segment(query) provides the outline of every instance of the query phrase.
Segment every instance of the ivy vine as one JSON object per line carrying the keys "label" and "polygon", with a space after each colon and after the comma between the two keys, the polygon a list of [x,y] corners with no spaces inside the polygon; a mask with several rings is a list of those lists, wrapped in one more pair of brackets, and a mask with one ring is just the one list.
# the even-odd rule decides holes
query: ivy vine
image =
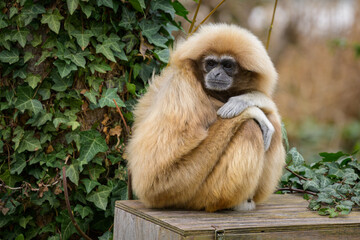
{"label": "ivy vine", "polygon": [[[66,210],[62,182],[61,168],[65,166],[68,179],[69,196],[74,216],[82,231],[92,238],[111,239],[115,200],[127,198],[127,179],[124,146],[127,136],[127,126],[133,122],[132,110],[137,98],[142,94],[153,71],[157,72],[166,65],[169,57],[169,48],[173,43],[172,31],[182,30],[180,23],[174,19],[176,15],[187,19],[187,11],[178,1],[164,0],[155,1],[142,0],[117,1],[113,0],[5,0],[0,2],[0,184],[0,239],[76,239],[80,238]],[[121,109],[120,114],[116,111],[114,99]],[[122,114],[126,123],[120,119]]]}
{"label": "ivy vine", "polygon": [[282,192],[292,193],[297,192],[304,193],[304,198],[309,200],[309,209],[317,212],[321,215],[332,217],[349,214],[354,207],[360,207],[360,163],[356,157],[356,152],[352,154],[347,154],[340,151],[335,153],[328,153],[326,152],[320,153],[321,160],[307,164],[301,154],[294,147],[290,149],[285,129],[283,126],[283,135],[285,142],[287,153],[285,171],[281,179],[279,191]]}

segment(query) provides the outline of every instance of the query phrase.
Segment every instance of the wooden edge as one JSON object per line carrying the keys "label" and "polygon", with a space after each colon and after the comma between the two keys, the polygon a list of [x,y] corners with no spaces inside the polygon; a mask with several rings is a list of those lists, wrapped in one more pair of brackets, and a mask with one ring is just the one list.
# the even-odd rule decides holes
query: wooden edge
{"label": "wooden edge", "polygon": [[[226,233],[231,233],[235,234],[244,233],[263,233],[268,232],[266,233],[275,232],[289,232],[289,231],[293,232],[302,231],[307,231],[309,230],[314,231],[314,226],[312,225],[290,225],[288,226],[264,227],[236,228],[228,229],[224,229]],[[354,223],[352,224],[334,224],[330,225],[326,224],[316,225],[316,229],[317,231],[322,230],[332,230],[335,228],[333,227],[346,229],[353,228],[359,228],[360,226],[359,224]]]}
{"label": "wooden edge", "polygon": [[[170,224],[165,222],[139,210],[133,208],[126,205],[125,201],[115,201],[115,207],[123,210],[134,215],[143,219],[151,222],[174,232],[184,237],[195,235],[208,235],[214,234],[216,229],[212,230],[183,230]],[[221,229],[228,233],[238,234],[241,233],[251,233],[274,232],[287,232],[291,231],[293,232],[310,230],[313,231],[315,226],[306,224],[302,225],[299,224],[293,225],[287,225],[272,227],[258,227],[236,228],[231,228]],[[331,224],[322,224],[316,225],[316,230],[327,230],[337,228],[349,229],[350,228],[360,228],[360,223],[333,223]]]}
{"label": "wooden edge", "polygon": [[174,226],[163,221],[153,217],[147,214],[136,209],[130,207],[125,204],[122,203],[122,201],[116,201],[115,204],[115,208],[118,208],[123,210],[134,215],[143,219],[149,221],[167,229],[173,231],[182,236],[187,236],[187,230],[186,232],[183,230]]}

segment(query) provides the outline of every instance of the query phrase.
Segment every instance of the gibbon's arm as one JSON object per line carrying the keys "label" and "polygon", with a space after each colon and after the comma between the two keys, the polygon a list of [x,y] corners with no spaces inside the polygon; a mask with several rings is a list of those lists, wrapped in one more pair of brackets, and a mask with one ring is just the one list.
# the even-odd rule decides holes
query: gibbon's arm
{"label": "gibbon's arm", "polygon": [[248,108],[248,107],[255,106],[259,108],[264,111],[265,114],[274,113],[272,112],[277,112],[277,108],[275,104],[268,96],[263,93],[256,91],[252,92],[233,97],[230,98],[217,112],[217,114],[223,118],[233,118],[233,117],[238,115]]}
{"label": "gibbon's arm", "polygon": [[[233,97],[230,98],[217,112],[218,115],[223,118],[232,118],[237,116],[250,107],[257,107],[261,109],[263,113],[257,113],[256,117],[254,117],[262,130],[265,150],[266,151],[268,150],[270,145],[272,136],[274,132],[274,128],[264,113],[268,114],[272,113],[277,112],[276,104],[268,97],[264,94],[260,92],[255,91],[253,92]],[[261,121],[258,120],[261,119]]]}

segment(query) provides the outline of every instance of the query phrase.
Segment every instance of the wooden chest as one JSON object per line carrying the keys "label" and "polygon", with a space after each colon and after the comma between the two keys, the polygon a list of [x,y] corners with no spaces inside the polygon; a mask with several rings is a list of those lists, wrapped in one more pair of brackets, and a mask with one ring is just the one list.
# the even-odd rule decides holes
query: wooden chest
{"label": "wooden chest", "polygon": [[143,240],[172,239],[176,240],[185,239],[196,239],[200,240],[215,239],[308,239],[316,240],[321,239],[360,239],[360,210],[354,210],[350,215],[333,218],[329,218],[325,216],[320,216],[315,212],[309,211],[307,208],[308,203],[300,196],[290,195],[273,195],[267,202],[258,205],[256,210],[245,212],[238,212],[229,210],[213,213],[208,213],[201,211],[167,210],[151,209],[145,208],[143,204],[139,201],[116,201],[115,208],[114,240]]}

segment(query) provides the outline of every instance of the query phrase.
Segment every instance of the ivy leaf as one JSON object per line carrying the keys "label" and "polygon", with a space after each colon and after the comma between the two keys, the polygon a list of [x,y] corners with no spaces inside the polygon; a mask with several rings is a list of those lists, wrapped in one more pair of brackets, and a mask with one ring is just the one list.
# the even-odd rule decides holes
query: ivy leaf
{"label": "ivy leaf", "polygon": [[26,166],[26,161],[23,155],[19,155],[17,153],[14,158],[15,158],[15,161],[12,161],[11,167],[10,169],[10,173],[13,174],[17,173],[19,175],[21,174],[23,170]]}
{"label": "ivy leaf", "polygon": [[25,52],[24,57],[24,63],[28,62],[28,61],[34,57],[33,53],[31,52]]}
{"label": "ivy leaf", "polygon": [[34,137],[34,132],[32,131],[26,131],[17,151],[20,153],[27,150],[28,151],[36,151],[42,148],[39,140],[38,139]]}
{"label": "ivy leaf", "polygon": [[58,9],[55,9],[55,10],[51,12],[49,11],[45,14],[43,16],[41,20],[41,23],[44,24],[48,24],[49,28],[57,34],[59,33],[60,27],[60,20],[63,20],[64,18],[60,13]]}
{"label": "ivy leaf", "polygon": [[24,216],[20,218],[19,221],[19,225],[25,229],[27,224],[30,222],[28,221],[30,221],[34,218],[31,216],[24,217]]}
{"label": "ivy leaf", "polygon": [[139,65],[141,65],[141,69],[139,73],[140,78],[142,79],[144,83],[147,83],[149,78],[150,78],[150,77],[154,70],[155,66],[154,62],[150,63],[152,64],[147,64],[143,62]]}
{"label": "ivy leaf", "polygon": [[142,20],[139,25],[142,31],[142,35],[148,38],[150,38],[154,35],[160,30],[161,26],[161,25],[155,23],[155,22],[148,20]]}
{"label": "ivy leaf", "polygon": [[87,164],[89,162],[94,158],[96,154],[100,152],[104,152],[108,150],[108,147],[105,141],[105,140],[98,131],[92,130],[88,130],[90,131],[84,131],[80,133],[80,145],[81,145],[79,161],[81,161],[83,166],[83,164]]}
{"label": "ivy leaf", "polygon": [[117,92],[118,88],[110,88],[105,91],[107,92],[103,92],[101,99],[99,100],[99,104],[102,109],[105,106],[112,107],[116,107],[116,106],[113,100],[114,98],[117,103],[119,107],[125,107],[125,105],[123,101],[121,100],[117,94]]}
{"label": "ivy leaf", "polygon": [[55,72],[54,71],[51,75],[51,77],[54,83],[54,85],[52,85],[51,89],[56,91],[58,92],[62,92],[64,91],[73,84],[73,80],[70,78],[61,78],[59,74]]}
{"label": "ivy leaf", "polygon": [[35,114],[37,114],[43,110],[43,108],[41,102],[35,99],[33,99],[33,90],[30,88],[32,87],[18,87],[17,90],[17,94],[18,98],[16,102],[15,103],[15,107],[22,112],[26,111],[24,110],[29,110]]}
{"label": "ivy leaf", "polygon": [[41,76],[40,75],[36,75],[29,73],[31,74],[28,74],[25,80],[25,82],[27,82],[31,88],[34,88],[32,89],[36,88],[36,87],[41,80]]}
{"label": "ivy leaf", "polygon": [[22,8],[21,14],[23,17],[24,21],[24,25],[26,26],[31,23],[33,19],[37,17],[38,14],[42,14],[46,12],[44,7],[42,5],[36,4],[26,4],[23,9]]}
{"label": "ivy leaf", "polygon": [[101,185],[100,183],[94,180],[87,179],[83,179],[81,180],[84,185],[86,189],[86,192],[89,193],[97,186]]}
{"label": "ivy leaf", "polygon": [[121,16],[122,16],[121,20],[119,24],[119,26],[127,30],[132,30],[132,26],[136,24],[136,16],[135,12],[130,11],[125,7],[123,5],[122,9],[122,13]]}
{"label": "ivy leaf", "polygon": [[319,192],[320,187],[319,184],[319,180],[315,179],[317,180],[310,180],[305,182],[303,186],[304,190],[310,189],[308,190],[315,192]]}
{"label": "ivy leaf", "polygon": [[135,9],[140,12],[143,12],[143,9],[147,8],[146,7],[144,0],[130,0],[131,5],[135,8],[133,9]]}
{"label": "ivy leaf", "polygon": [[74,164],[72,164],[68,166],[66,170],[66,175],[76,186],[78,185],[79,177],[79,172],[77,168]]}
{"label": "ivy leaf", "polygon": [[58,60],[53,63],[57,68],[59,74],[61,78],[63,78],[67,76],[73,71],[77,70],[77,69],[76,65],[72,64],[68,64],[63,61],[59,60]]}
{"label": "ivy leaf", "polygon": [[345,156],[347,155],[340,151],[336,153],[331,153],[323,152],[318,154],[323,158],[324,163],[325,162],[332,162],[338,160],[340,157]]}
{"label": "ivy leaf", "polygon": [[176,0],[177,1],[175,1],[171,3],[176,12],[175,13],[180,16],[184,18],[189,22],[191,22],[187,17],[188,11],[180,2]]}
{"label": "ivy leaf", "polygon": [[111,49],[110,50],[110,46],[103,44],[100,44],[96,45],[96,53],[101,53],[109,60],[113,62],[116,62],[115,57],[114,59],[114,55]]}
{"label": "ivy leaf", "polygon": [[89,206],[87,206],[83,207],[82,205],[78,204],[77,204],[74,209],[74,211],[79,213],[82,219],[83,219],[87,216],[91,214],[93,214],[93,212]]}
{"label": "ivy leaf", "polygon": [[155,1],[151,1],[151,10],[155,11],[160,10],[164,11],[165,12],[170,14],[173,19],[175,16],[175,10],[170,1],[166,0],[157,0]]}
{"label": "ivy leaf", "polygon": [[86,92],[85,94],[84,92],[84,96],[87,97],[90,102],[94,104],[97,104],[97,97],[99,96],[98,92],[94,91],[91,88],[91,90]]}
{"label": "ivy leaf", "polygon": [[70,56],[70,60],[78,66],[84,68],[85,68],[86,62],[85,57],[78,53],[76,54],[71,54]]}
{"label": "ivy leaf", "polygon": [[293,147],[289,152],[290,156],[291,155],[294,166],[298,166],[304,164],[305,161],[304,160],[303,156],[299,153],[295,147]]}
{"label": "ivy leaf", "polygon": [[337,164],[333,162],[326,162],[325,164],[329,169],[328,175],[329,177],[338,178],[338,179],[343,178],[345,173],[344,172],[343,170],[339,168]]}
{"label": "ivy leaf", "polygon": [[95,181],[100,177],[101,173],[105,172],[105,168],[101,166],[97,165],[93,166],[93,167],[88,169],[88,175],[89,175],[91,180],[95,180]]}
{"label": "ivy leaf", "polygon": [[101,185],[96,192],[91,193],[86,199],[89,201],[94,203],[96,207],[97,207],[105,211],[108,203],[108,198],[111,192],[112,188],[108,186],[102,185]]}
{"label": "ivy leaf", "polygon": [[135,93],[136,89],[136,85],[128,82],[126,82],[126,87],[128,91],[129,92],[134,95],[137,93]]}
{"label": "ivy leaf", "polygon": [[130,32],[129,33],[125,35],[122,39],[122,41],[126,42],[126,50],[125,50],[127,54],[129,54],[135,46],[135,45],[139,43],[139,41],[137,37]]}
{"label": "ivy leaf", "polygon": [[91,30],[86,30],[83,32],[81,32],[77,30],[72,32],[71,31],[71,35],[75,37],[79,46],[80,46],[83,51],[88,45],[91,37],[95,35],[93,33]]}
{"label": "ivy leaf", "polygon": [[[114,53],[111,51],[113,50],[120,53],[123,53],[123,50],[122,50],[125,45],[124,43],[119,43],[120,39],[117,35],[113,34],[112,34],[107,38],[106,38],[102,44],[98,44],[96,47],[96,53],[102,53],[105,57],[111,61],[116,62],[115,58],[114,57]],[[126,56],[124,54],[124,57],[121,57],[120,55],[120,59],[125,60],[127,60]]]}
{"label": "ivy leaf", "polygon": [[29,33],[30,33],[28,29],[18,29],[20,30],[15,30],[13,35],[12,36],[12,41],[17,41],[21,46],[23,48],[25,47],[27,40],[28,39],[26,39]]}
{"label": "ivy leaf", "polygon": [[169,50],[168,48],[164,48],[166,49],[159,50],[155,50],[154,53],[157,58],[161,61],[165,63],[167,63],[169,60],[170,55]]}
{"label": "ivy leaf", "polygon": [[71,16],[77,8],[79,3],[79,0],[67,0],[67,4],[70,14]]}
{"label": "ivy leaf", "polygon": [[104,6],[108,7],[112,9],[114,8],[113,1],[111,0],[97,0],[97,6]]}
{"label": "ivy leaf", "polygon": [[92,13],[95,9],[92,5],[80,3],[81,9],[88,19],[90,17]]}
{"label": "ivy leaf", "polygon": [[14,15],[18,13],[18,9],[15,7],[11,7],[9,13],[9,19],[11,19]]}
{"label": "ivy leaf", "polygon": [[62,210],[64,211],[61,211],[60,215],[56,217],[56,221],[60,223],[61,223],[61,229],[62,239],[69,239],[72,234],[77,233],[77,231],[71,219],[66,210]]}
{"label": "ivy leaf", "polygon": [[46,50],[42,51],[42,54],[38,61],[36,62],[35,66],[37,66],[42,63],[42,62],[46,60],[46,58],[50,57],[51,56],[51,52],[47,51],[49,50]]}
{"label": "ivy leaf", "polygon": [[10,50],[5,50],[1,51],[0,56],[0,61],[6,63],[12,64],[18,62],[19,60],[19,52],[17,48],[13,48],[9,51]]}
{"label": "ivy leaf", "polygon": [[20,142],[22,139],[24,135],[24,129],[23,129],[19,126],[18,125],[15,129],[13,135],[16,136],[12,138],[13,143],[14,141],[15,147],[14,145],[14,150],[17,150],[18,146],[19,148]]}
{"label": "ivy leaf", "polygon": [[36,127],[34,126],[39,127],[43,125],[47,122],[52,120],[53,115],[52,113],[48,113],[44,110],[42,111],[36,115],[35,115],[26,122],[26,124],[31,124],[31,126]]}

